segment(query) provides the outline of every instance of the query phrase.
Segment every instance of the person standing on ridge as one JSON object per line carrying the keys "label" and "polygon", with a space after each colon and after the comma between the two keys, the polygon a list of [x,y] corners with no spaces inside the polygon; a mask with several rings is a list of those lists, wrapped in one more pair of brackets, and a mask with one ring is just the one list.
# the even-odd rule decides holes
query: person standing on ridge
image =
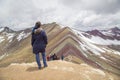
{"label": "person standing on ridge", "polygon": [[61,60],[64,60],[64,55],[62,53],[61,58]]}
{"label": "person standing on ridge", "polygon": [[35,54],[36,61],[38,65],[38,69],[41,69],[42,66],[41,65],[39,54],[40,53],[41,53],[43,60],[44,67],[47,67],[48,66],[46,60],[46,53],[45,49],[48,42],[47,41],[47,37],[46,33],[41,27],[41,22],[37,21],[39,22],[36,22],[35,26],[32,31],[32,33],[31,44],[33,49],[33,53]]}

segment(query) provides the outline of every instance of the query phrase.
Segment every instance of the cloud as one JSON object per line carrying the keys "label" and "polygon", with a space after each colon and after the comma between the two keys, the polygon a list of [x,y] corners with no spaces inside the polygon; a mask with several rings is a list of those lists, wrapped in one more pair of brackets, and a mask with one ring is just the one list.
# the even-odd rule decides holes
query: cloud
{"label": "cloud", "polygon": [[95,12],[95,13],[104,14],[108,14],[115,13],[119,11],[120,11],[120,7],[119,3],[120,5],[120,0],[73,0],[75,1],[71,0],[61,0],[61,3],[68,7],[70,7],[77,10],[91,10]]}
{"label": "cloud", "polygon": [[63,25],[73,27],[79,29],[83,29],[88,30],[86,29],[101,28],[109,28],[112,26],[116,26],[120,27],[120,22],[119,24],[120,19],[119,15],[120,17],[120,4],[119,6],[120,1],[118,0],[73,0],[34,0],[17,0],[17,3],[16,0],[0,0],[0,26],[8,26],[12,28],[13,29],[17,29],[17,30],[25,28],[34,26],[34,23],[39,20],[43,23],[47,23],[56,22]]}
{"label": "cloud", "polygon": [[[59,4],[56,1],[58,0],[53,0],[52,2],[48,0],[28,0],[30,1],[24,0],[17,0],[17,3],[16,0],[0,0],[0,25],[3,26],[9,26],[16,29],[20,29],[28,27],[34,26],[34,23],[38,20],[39,20],[43,23],[46,23],[56,21],[59,19],[61,19],[61,17],[65,14],[61,15],[59,14],[61,14],[58,9],[60,8],[56,6]],[[26,25],[21,25],[24,24]]]}

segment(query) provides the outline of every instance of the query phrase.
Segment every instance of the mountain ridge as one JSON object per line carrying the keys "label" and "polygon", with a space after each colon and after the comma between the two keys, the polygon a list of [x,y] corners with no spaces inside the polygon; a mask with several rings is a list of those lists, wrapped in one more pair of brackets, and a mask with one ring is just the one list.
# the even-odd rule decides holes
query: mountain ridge
{"label": "mountain ridge", "polygon": [[[42,28],[45,29],[46,32],[48,36],[48,44],[46,50],[47,56],[51,54],[52,54],[56,53],[58,57],[61,57],[62,53],[65,57],[66,61],[70,61],[78,64],[85,63],[86,63],[94,67],[95,67],[120,75],[119,72],[119,66],[120,52],[115,50],[115,49],[110,48],[106,45],[104,45],[93,43],[95,41],[93,41],[88,37],[87,37],[83,34],[87,34],[89,37],[89,34],[84,32],[85,31],[80,32],[82,31],[75,30],[68,27],[62,27],[59,25],[55,23],[50,23],[52,24],[46,24],[42,25]],[[1,34],[2,34],[4,39],[0,44],[1,44],[0,47],[1,52],[0,54],[2,55],[0,61],[0,67],[4,67],[10,65],[10,64],[15,62],[19,63],[24,62],[33,62],[34,60],[34,56],[32,53],[31,41],[31,29],[29,28],[30,29],[23,30],[16,32],[15,36],[12,39],[10,43],[10,41],[6,35],[7,34],[0,33]],[[92,35],[93,38],[94,36],[96,40],[96,38],[97,37]],[[119,45],[117,42],[115,43]],[[4,52],[6,51],[7,53]],[[108,67],[110,68],[107,68]]]}

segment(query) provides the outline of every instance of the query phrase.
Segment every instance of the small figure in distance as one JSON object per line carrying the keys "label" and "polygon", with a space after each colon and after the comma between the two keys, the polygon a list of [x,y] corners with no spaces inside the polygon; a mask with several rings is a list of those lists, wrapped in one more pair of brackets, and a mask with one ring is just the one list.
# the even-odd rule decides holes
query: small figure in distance
{"label": "small figure in distance", "polygon": [[47,56],[47,61],[50,61],[50,55]]}
{"label": "small figure in distance", "polygon": [[61,60],[64,60],[64,55],[62,53],[61,58]]}
{"label": "small figure in distance", "polygon": [[53,60],[58,60],[58,58],[56,54],[54,52],[53,56]]}

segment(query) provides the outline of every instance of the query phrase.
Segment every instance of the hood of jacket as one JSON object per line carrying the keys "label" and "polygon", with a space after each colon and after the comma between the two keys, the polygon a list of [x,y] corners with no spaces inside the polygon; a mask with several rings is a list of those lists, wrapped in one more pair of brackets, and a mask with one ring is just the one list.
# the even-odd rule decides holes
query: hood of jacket
{"label": "hood of jacket", "polygon": [[43,29],[41,28],[37,28],[39,29],[35,29],[34,33],[36,34],[40,33]]}

